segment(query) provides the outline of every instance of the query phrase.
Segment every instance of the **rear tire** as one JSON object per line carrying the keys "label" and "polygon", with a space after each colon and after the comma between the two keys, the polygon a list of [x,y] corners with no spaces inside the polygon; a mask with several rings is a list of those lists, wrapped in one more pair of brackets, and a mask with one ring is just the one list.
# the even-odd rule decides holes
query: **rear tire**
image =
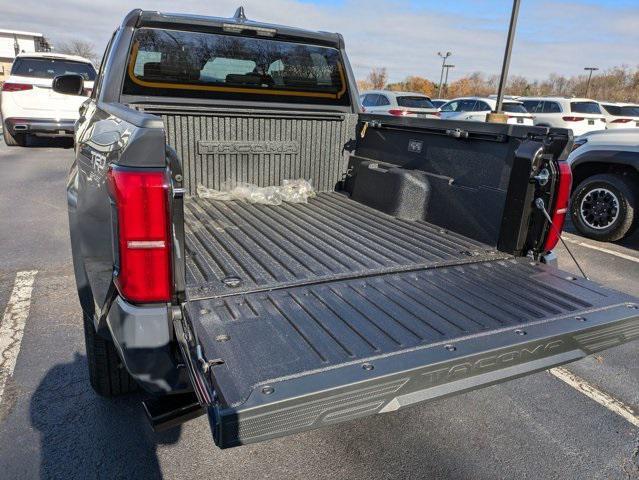
{"label": "rear tire", "polygon": [[84,316],[84,324],[85,342],[89,372],[90,383],[95,392],[99,395],[106,397],[113,397],[130,393],[135,391],[139,388],[135,381],[130,375],[122,363],[113,342],[98,335],[93,325],[93,321],[86,313]]}
{"label": "rear tire", "polygon": [[26,146],[26,134],[16,134],[12,135],[5,124],[3,127],[3,136],[5,144],[10,147],[19,146]]}
{"label": "rear tire", "polygon": [[606,242],[619,240],[631,232],[637,220],[638,196],[637,189],[627,177],[611,174],[598,174],[583,180],[573,192],[571,204],[571,215],[574,226],[583,236],[599,241]]}

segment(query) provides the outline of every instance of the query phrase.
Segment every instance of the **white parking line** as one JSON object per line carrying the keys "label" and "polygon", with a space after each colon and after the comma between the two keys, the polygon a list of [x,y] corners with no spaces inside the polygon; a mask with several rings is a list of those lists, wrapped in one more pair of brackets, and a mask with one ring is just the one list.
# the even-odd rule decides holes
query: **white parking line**
{"label": "white parking line", "polygon": [[614,413],[622,417],[634,426],[639,427],[639,415],[630,407],[614,397],[598,388],[590,383],[562,367],[557,367],[549,370],[551,374],[577,390]]}
{"label": "white parking line", "polygon": [[20,348],[25,325],[29,313],[34,280],[38,270],[31,271],[23,271],[17,272],[12,292],[2,318],[2,323],[0,323],[0,404],[2,400],[7,381],[13,373]]}
{"label": "white parking line", "polygon": [[629,255],[602,247],[592,245],[588,243],[573,239],[567,236],[564,236],[564,240],[567,242],[587,248],[595,250],[622,258],[634,262],[639,263],[639,257]]}

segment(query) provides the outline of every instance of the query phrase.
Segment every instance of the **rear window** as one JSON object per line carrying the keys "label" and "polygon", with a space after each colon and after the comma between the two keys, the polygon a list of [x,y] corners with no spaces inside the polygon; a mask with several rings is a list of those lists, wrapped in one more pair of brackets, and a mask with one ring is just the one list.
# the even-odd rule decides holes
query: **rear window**
{"label": "rear window", "polygon": [[413,108],[434,109],[435,107],[431,102],[429,98],[425,97],[417,96],[399,96],[395,99],[397,99],[398,106],[403,107],[409,108]]}
{"label": "rear window", "polygon": [[345,105],[349,104],[345,75],[339,51],[333,48],[261,38],[254,38],[206,33],[143,28],[136,31],[133,42],[124,89],[124,94],[191,97],[220,99]]}
{"label": "rear window", "polygon": [[639,106],[623,106],[625,107],[621,107],[622,111],[622,115],[633,116],[639,116]]}
{"label": "rear window", "polygon": [[524,100],[523,103],[524,107],[528,113],[529,112],[534,113],[541,112],[543,107],[543,103],[537,100]]}
{"label": "rear window", "polygon": [[87,81],[94,81],[96,76],[96,71],[92,65],[84,62],[79,62],[61,59],[49,58],[31,58],[19,57],[14,61],[10,75],[40,78],[52,79],[57,76],[67,74],[79,74]]}
{"label": "rear window", "polygon": [[502,109],[504,112],[515,113],[527,113],[527,111],[523,104],[517,103],[503,103],[502,105]]}
{"label": "rear window", "polygon": [[571,102],[571,112],[575,113],[590,114],[600,114],[602,113],[598,103],[594,102]]}
{"label": "rear window", "polygon": [[544,103],[543,101],[543,106],[542,113],[561,113],[561,108],[559,104],[559,103],[551,101],[545,101]]}
{"label": "rear window", "polygon": [[616,116],[639,116],[639,107],[635,106],[625,106],[609,105],[605,104],[601,106],[611,115]]}

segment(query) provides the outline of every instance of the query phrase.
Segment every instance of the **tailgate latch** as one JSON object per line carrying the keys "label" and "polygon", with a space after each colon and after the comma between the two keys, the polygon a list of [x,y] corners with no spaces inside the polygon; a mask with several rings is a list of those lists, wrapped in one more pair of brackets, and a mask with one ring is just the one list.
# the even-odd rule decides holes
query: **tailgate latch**
{"label": "tailgate latch", "polygon": [[454,138],[468,138],[469,136],[469,132],[458,128],[454,128],[456,129],[447,129],[446,131],[446,135],[447,135]]}
{"label": "tailgate latch", "polygon": [[550,173],[548,169],[546,168],[541,169],[538,174],[532,177],[540,186],[545,186],[548,182],[550,179]]}

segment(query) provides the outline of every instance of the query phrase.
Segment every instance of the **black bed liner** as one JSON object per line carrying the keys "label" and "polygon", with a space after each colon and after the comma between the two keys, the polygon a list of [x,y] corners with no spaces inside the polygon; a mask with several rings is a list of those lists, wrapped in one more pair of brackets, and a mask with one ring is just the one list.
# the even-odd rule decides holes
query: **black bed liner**
{"label": "black bed liner", "polygon": [[[240,202],[221,202],[192,197],[185,204],[187,275],[187,289],[190,300],[298,285],[308,282],[319,282],[359,276],[435,267],[509,257],[486,245],[450,231],[445,231],[425,221],[408,221],[395,218],[352,200],[342,193],[321,193],[306,204],[259,205]],[[233,286],[228,285],[229,280],[234,281]]]}
{"label": "black bed liner", "polygon": [[335,193],[321,193],[307,204],[270,206],[189,198],[185,203],[187,267],[187,312],[204,357],[211,365],[203,378],[217,399],[208,408],[216,444],[223,447],[255,442],[358,417],[399,409],[404,406],[476,388],[576,360],[588,354],[639,337],[639,318],[636,299],[526,258],[514,258],[491,247],[423,221],[407,221],[394,218]]}

